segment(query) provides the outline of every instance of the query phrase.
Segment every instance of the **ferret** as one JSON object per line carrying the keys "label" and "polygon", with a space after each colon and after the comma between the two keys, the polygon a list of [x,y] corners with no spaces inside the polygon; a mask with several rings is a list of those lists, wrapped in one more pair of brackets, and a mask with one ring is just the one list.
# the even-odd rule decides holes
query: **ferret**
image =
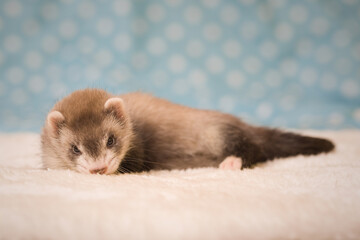
{"label": "ferret", "polygon": [[282,158],[301,154],[310,155],[329,152],[334,149],[334,144],[329,140],[301,135],[272,128],[253,126],[232,115],[210,110],[200,110],[180,105],[140,92],[130,93],[116,96],[99,89],[86,89],[76,91],[57,102],[47,116],[41,135],[43,167],[53,169],[69,169],[88,174],[107,174],[139,172],[153,170],[165,170],[207,167],[218,167],[222,169],[238,169],[249,168],[256,164],[277,158]]}

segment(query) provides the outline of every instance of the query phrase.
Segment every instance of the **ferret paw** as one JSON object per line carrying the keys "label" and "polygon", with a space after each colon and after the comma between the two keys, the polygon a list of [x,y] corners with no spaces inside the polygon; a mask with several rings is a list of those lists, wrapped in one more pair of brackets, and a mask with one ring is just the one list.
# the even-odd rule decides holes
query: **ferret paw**
{"label": "ferret paw", "polygon": [[228,156],[220,163],[219,167],[220,169],[231,170],[237,170],[241,169],[242,165],[242,159],[239,157],[232,156]]}

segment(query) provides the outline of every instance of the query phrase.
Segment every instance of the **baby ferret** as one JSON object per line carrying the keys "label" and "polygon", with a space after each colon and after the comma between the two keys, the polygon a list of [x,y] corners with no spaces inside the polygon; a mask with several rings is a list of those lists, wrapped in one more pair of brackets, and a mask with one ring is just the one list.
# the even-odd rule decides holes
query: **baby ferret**
{"label": "baby ferret", "polygon": [[325,139],[310,137],[268,128],[253,126],[245,123],[235,116],[214,111],[195,109],[183,106],[139,92],[115,96],[103,90],[97,89],[87,89],[74,92],[57,103],[49,113],[42,132],[42,160],[45,168],[58,169],[70,169],[84,173],[93,173],[106,174],[136,172],[165,169],[181,169],[203,167],[218,167],[224,169],[239,169],[251,167],[255,164],[276,158],[292,156],[300,154],[309,155],[330,151],[334,149],[333,143]]}

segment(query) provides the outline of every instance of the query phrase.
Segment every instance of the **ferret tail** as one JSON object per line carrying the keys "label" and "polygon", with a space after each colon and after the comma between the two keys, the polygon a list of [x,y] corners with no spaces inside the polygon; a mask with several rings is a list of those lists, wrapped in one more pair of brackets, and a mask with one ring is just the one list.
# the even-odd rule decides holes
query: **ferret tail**
{"label": "ferret tail", "polygon": [[259,137],[259,142],[264,155],[266,156],[266,159],[270,160],[276,158],[280,158],[298,155],[313,155],[321,153],[326,153],[332,151],[336,146],[330,141],[326,139],[307,136],[302,135],[288,132],[284,132],[276,129],[264,128],[258,128],[260,139]]}

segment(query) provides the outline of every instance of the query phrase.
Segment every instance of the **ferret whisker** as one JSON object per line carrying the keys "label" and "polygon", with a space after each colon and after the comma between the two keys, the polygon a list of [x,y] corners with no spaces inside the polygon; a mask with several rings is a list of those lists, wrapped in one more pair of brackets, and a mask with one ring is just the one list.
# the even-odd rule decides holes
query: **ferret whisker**
{"label": "ferret whisker", "polygon": [[141,162],[146,163],[150,163],[156,165],[163,166],[167,166],[167,164],[163,163],[161,163],[153,161],[146,160],[134,159],[128,158],[124,161],[127,162],[125,161],[138,163]]}

